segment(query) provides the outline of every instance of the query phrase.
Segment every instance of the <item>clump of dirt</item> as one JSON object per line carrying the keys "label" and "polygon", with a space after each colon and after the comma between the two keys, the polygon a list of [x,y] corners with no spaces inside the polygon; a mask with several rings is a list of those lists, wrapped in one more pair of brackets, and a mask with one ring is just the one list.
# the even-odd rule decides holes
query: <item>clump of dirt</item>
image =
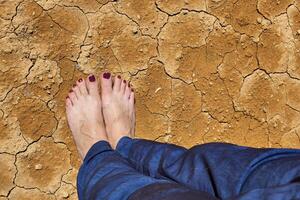
{"label": "clump of dirt", "polygon": [[182,1],[172,0],[30,0],[0,0],[0,142],[0,182],[5,184],[0,187],[0,199],[77,199],[76,190],[76,177],[80,163],[65,117],[65,97],[73,83],[80,77],[107,70],[128,78],[136,91],[137,123],[137,137],[178,144],[188,147],[209,142],[226,142],[257,147],[283,147],[300,148],[300,2],[292,0],[189,0]]}

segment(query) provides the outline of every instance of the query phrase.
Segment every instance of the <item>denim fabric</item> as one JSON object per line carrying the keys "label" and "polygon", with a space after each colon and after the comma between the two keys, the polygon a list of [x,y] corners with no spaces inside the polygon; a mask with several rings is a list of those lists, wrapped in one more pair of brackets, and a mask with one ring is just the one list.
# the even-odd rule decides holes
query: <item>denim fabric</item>
{"label": "denim fabric", "polygon": [[143,188],[138,190],[130,196],[129,200],[217,200],[217,198],[214,198],[210,195],[204,192],[193,190],[186,188],[174,183],[168,183],[166,184],[154,184],[144,187]]}
{"label": "denim fabric", "polygon": [[[300,184],[299,180],[300,174],[300,150],[292,149],[264,148],[252,148],[225,143],[211,143],[195,146],[189,149],[170,144],[156,142],[140,139],[132,139],[124,136],[117,145],[117,151],[133,165],[135,169],[144,174],[158,179],[165,178],[195,190],[206,192],[217,198],[224,199],[260,199],[281,200],[300,199]],[[298,176],[298,183],[295,182]]]}
{"label": "denim fabric", "polygon": [[80,200],[143,200],[154,199],[177,200],[214,200],[218,199],[235,200],[251,200],[255,199],[270,200],[290,200],[300,199],[300,150],[266,148],[258,149],[223,143],[210,143],[196,146],[189,149],[170,144],[161,143],[140,139],[133,139],[124,136],[118,144],[115,152],[106,141],[99,141],[89,150],[79,171],[77,179],[78,195]]}
{"label": "denim fabric", "polygon": [[[183,195],[191,192],[204,197],[199,200],[214,200],[216,199],[207,194],[197,191],[193,191],[190,189],[168,180],[166,178],[156,179],[142,174],[134,169],[134,168],[126,159],[122,158],[120,154],[113,150],[107,142],[103,141],[99,141],[91,147],[85,158],[81,167],[80,167],[77,179],[77,184],[78,196],[80,200],[125,200],[129,199],[134,200],[140,199],[140,194],[146,193],[153,190],[152,187],[157,192],[162,191],[157,197],[157,193],[150,193],[147,198],[154,199],[152,200],[159,199],[163,196],[167,199],[172,199],[176,200],[179,198],[174,198],[173,194]],[[172,187],[166,188],[166,186],[172,184]],[[195,200],[190,198],[186,200]],[[161,191],[157,189],[161,187]],[[153,195],[153,198],[150,196]],[[140,191],[140,193],[136,192]]]}

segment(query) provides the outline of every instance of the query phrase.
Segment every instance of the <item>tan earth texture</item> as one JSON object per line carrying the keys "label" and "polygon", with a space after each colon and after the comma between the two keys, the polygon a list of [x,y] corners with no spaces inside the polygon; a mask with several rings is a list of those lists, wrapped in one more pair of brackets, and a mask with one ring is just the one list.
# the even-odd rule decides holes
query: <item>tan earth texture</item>
{"label": "tan earth texture", "polygon": [[0,0],[0,173],[0,199],[52,200],[57,199],[77,199],[76,188],[76,175],[81,164],[66,122],[65,109],[65,98],[70,88],[78,78],[108,70],[116,74],[120,74],[130,80],[136,92],[137,122],[137,137],[187,146],[219,141],[258,147],[283,147],[300,148],[300,0],[99,0]]}

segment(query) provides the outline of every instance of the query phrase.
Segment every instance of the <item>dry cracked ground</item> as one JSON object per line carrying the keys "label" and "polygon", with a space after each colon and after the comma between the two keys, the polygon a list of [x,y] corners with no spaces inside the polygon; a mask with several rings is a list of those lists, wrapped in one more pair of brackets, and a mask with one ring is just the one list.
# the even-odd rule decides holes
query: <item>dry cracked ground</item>
{"label": "dry cracked ground", "polygon": [[300,0],[120,0],[116,1],[104,0],[0,0],[0,177],[0,200],[11,199],[77,199],[76,190],[76,176],[80,162],[66,122],[64,103],[65,97],[75,80],[88,74],[109,70],[116,74],[121,74],[130,80],[137,94],[137,136],[158,141],[174,143],[188,147],[197,144],[220,141],[257,147],[300,147]]}

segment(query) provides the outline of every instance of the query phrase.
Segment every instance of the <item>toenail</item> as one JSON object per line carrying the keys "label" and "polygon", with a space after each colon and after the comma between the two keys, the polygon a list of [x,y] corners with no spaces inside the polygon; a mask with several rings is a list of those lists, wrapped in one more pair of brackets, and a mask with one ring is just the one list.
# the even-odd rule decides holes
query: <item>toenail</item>
{"label": "toenail", "polygon": [[68,92],[72,93],[74,91],[72,89]]}
{"label": "toenail", "polygon": [[73,87],[76,87],[78,85],[74,84],[73,83]]}
{"label": "toenail", "polygon": [[130,83],[128,81],[128,87],[131,87]]}
{"label": "toenail", "polygon": [[121,79],[121,76],[119,75],[116,77],[119,79]]}
{"label": "toenail", "polygon": [[65,98],[68,99],[70,97],[68,96]]}
{"label": "toenail", "polygon": [[83,80],[81,77],[78,81],[78,82],[82,82]]}
{"label": "toenail", "polygon": [[123,83],[126,83],[126,80],[123,80]]}
{"label": "toenail", "polygon": [[110,78],[111,74],[107,72],[108,73],[105,73],[103,74],[103,78],[108,79]]}
{"label": "toenail", "polygon": [[89,81],[91,82],[95,82],[95,80],[96,80],[94,75],[90,75],[92,76],[89,76]]}
{"label": "toenail", "polygon": [[134,92],[134,89],[131,89],[132,92]]}

